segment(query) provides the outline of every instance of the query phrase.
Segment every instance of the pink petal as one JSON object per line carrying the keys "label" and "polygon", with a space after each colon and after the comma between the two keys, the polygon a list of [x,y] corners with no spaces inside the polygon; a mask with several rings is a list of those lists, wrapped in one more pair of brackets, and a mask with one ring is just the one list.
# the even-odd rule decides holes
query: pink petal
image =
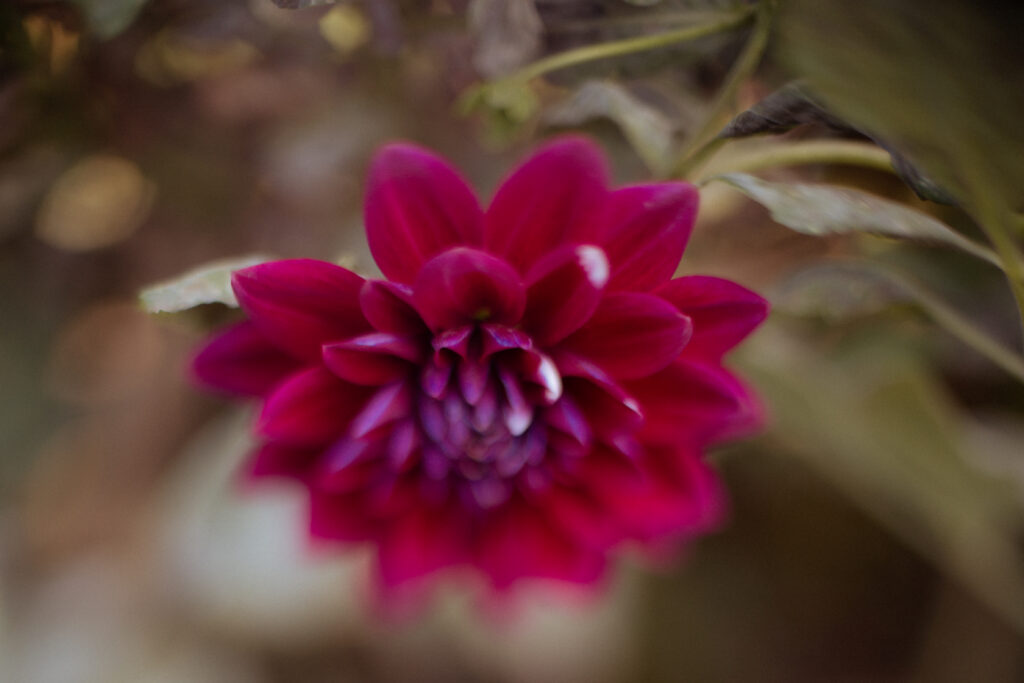
{"label": "pink petal", "polygon": [[561,348],[588,359],[616,378],[633,378],[645,376],[663,368],[679,355],[689,340],[692,329],[690,320],[665,301],[653,295],[634,293],[617,293],[606,295],[589,321],[561,344]]}
{"label": "pink petal", "polygon": [[533,345],[533,341],[530,336],[520,330],[502,325],[485,324],[480,326],[483,339],[482,357],[487,358],[500,351],[515,349],[530,349]]}
{"label": "pink petal", "polygon": [[368,398],[369,390],[342,381],[323,367],[315,367],[295,374],[276,388],[268,397],[257,422],[257,432],[270,439],[298,446],[314,446],[328,443],[340,436]]}
{"label": "pink petal", "polygon": [[195,357],[192,364],[193,375],[202,383],[215,389],[234,394],[259,396],[266,393],[285,377],[301,368],[301,363],[268,342],[251,321],[243,321],[214,336]]}
{"label": "pink petal", "polygon": [[485,243],[488,250],[502,256],[524,274],[544,254],[561,244],[593,242],[607,193],[607,170],[603,155],[597,147],[583,138],[568,137],[545,145],[526,161],[501,184],[487,212],[485,224]]}
{"label": "pink petal", "polygon": [[510,325],[519,322],[525,306],[525,290],[516,272],[506,263],[497,257],[475,249],[459,247],[449,250],[433,258],[422,267],[414,287],[414,301],[425,322],[434,330],[439,331],[483,321]]}
{"label": "pink petal", "polygon": [[387,333],[378,332],[353,338],[347,341],[325,344],[323,348],[323,361],[328,368],[339,377],[356,384],[379,386],[396,380],[409,374],[424,355],[423,348],[412,339]]}
{"label": "pink petal", "polygon": [[360,309],[358,296],[364,280],[350,271],[326,262],[310,259],[295,259],[266,263],[236,271],[232,278],[232,285],[240,305],[261,332],[276,346],[304,360],[319,361],[321,344],[354,336],[371,330]]}
{"label": "pink petal", "polygon": [[416,513],[403,516],[394,520],[380,542],[378,557],[381,578],[386,586],[394,587],[408,581],[422,577],[445,567],[466,562],[469,558],[468,542],[472,535],[468,519],[464,513],[450,505],[432,507],[421,504]]}
{"label": "pink petal", "polygon": [[621,524],[598,502],[594,500],[576,487],[567,487],[555,485],[545,491],[537,505],[544,510],[545,517],[562,530],[564,534],[596,550],[605,551],[624,538],[624,531]]}
{"label": "pink petal", "polygon": [[611,194],[608,206],[608,226],[602,242],[611,263],[611,275],[608,290],[649,290],[669,279],[677,268],[690,235],[696,215],[699,199],[696,188],[685,182],[668,182],[622,188]]}
{"label": "pink petal", "polygon": [[632,434],[642,425],[644,419],[636,400],[630,397],[610,392],[606,387],[578,377],[564,377],[566,394],[586,417],[591,429],[605,443],[614,444],[619,440]]}
{"label": "pink petal", "polygon": [[263,445],[251,455],[245,469],[245,474],[252,479],[281,477],[301,480],[307,477],[321,451],[317,449],[310,449],[296,448],[276,443],[268,443]]}
{"label": "pink petal", "polygon": [[387,447],[387,455],[388,463],[395,472],[406,472],[420,460],[417,456],[421,441],[420,432],[413,419],[408,419],[394,426],[389,437]]}
{"label": "pink petal", "polygon": [[413,283],[421,266],[430,258],[447,248],[458,244],[477,245],[481,242],[483,216],[474,193],[456,170],[446,162],[424,149],[408,144],[390,144],[377,153],[370,167],[365,208],[365,222],[370,250],[377,264],[388,279],[404,283]]}
{"label": "pink petal", "polygon": [[601,299],[601,294],[609,276],[609,265],[603,251],[596,247],[584,245],[564,247],[550,253],[537,262],[527,276],[527,303],[522,325],[533,337],[535,342],[542,346],[554,344],[578,329],[592,316]]}
{"label": "pink petal", "polygon": [[740,342],[767,317],[769,303],[757,294],[729,280],[707,276],[687,276],[672,280],[654,291],[657,295],[673,304],[679,310],[693,320],[694,334],[685,351],[687,357],[700,357],[716,360]]}
{"label": "pink petal", "polygon": [[380,440],[358,439],[343,437],[322,454],[318,466],[317,484],[325,490],[336,492],[351,490],[352,476],[350,470],[364,463],[368,463],[382,454],[385,444]]}
{"label": "pink petal", "polygon": [[360,439],[393,422],[410,414],[412,405],[412,391],[408,381],[399,381],[391,385],[378,389],[371,399],[367,401],[362,411],[352,420],[350,433],[352,437]]}
{"label": "pink petal", "polygon": [[500,366],[514,367],[517,377],[525,381],[527,385],[524,389],[533,389],[531,397],[534,401],[548,405],[555,403],[561,396],[563,391],[562,378],[555,363],[549,356],[534,349],[521,349],[505,358]]}
{"label": "pink petal", "polygon": [[523,504],[511,503],[496,511],[477,539],[477,560],[479,565],[490,577],[496,588],[507,588],[520,578],[548,578],[589,585],[601,578],[605,565],[604,554],[579,545],[545,520],[542,513]]}
{"label": "pink petal", "polygon": [[591,438],[591,429],[587,421],[587,417],[573,399],[568,396],[564,396],[553,405],[545,409],[544,417],[547,424],[561,432],[572,437],[580,446],[589,446]]}
{"label": "pink petal", "polygon": [[657,373],[645,378],[628,382],[627,386],[643,407],[645,418],[643,434],[645,439],[671,443],[687,440],[699,443],[739,436],[750,431],[762,421],[762,410],[751,392],[724,368],[687,360],[679,360]]}
{"label": "pink petal", "polygon": [[681,539],[712,530],[722,523],[725,513],[725,498],[716,474],[692,451],[685,449],[659,451],[645,459],[642,476],[624,476],[620,468],[607,458],[587,458],[581,470],[579,484],[606,509],[606,514],[628,529],[630,534],[640,540],[663,542],[668,538]]}
{"label": "pink petal", "polygon": [[401,335],[412,335],[428,331],[415,308],[412,301],[412,290],[409,286],[383,280],[366,280],[360,292],[359,301],[363,314],[373,327],[380,331]]}
{"label": "pink petal", "polygon": [[310,489],[309,508],[309,521],[310,535],[314,538],[328,540],[340,540],[353,542],[368,540],[376,537],[380,532],[380,522],[365,514],[360,496],[331,494],[314,487]]}

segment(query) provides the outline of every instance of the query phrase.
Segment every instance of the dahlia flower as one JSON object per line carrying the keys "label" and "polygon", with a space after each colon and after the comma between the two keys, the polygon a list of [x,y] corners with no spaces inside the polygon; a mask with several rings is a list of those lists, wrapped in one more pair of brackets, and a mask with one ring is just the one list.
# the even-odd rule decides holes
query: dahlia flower
{"label": "dahlia flower", "polygon": [[303,259],[272,262],[235,271],[232,285],[246,320],[212,338],[193,361],[197,378],[216,389],[261,400],[251,473],[295,479],[308,489],[311,534],[341,543],[373,543],[382,585],[391,588],[451,565],[473,566],[500,590],[525,577],[591,583],[603,575],[610,552],[626,545],[662,551],[712,529],[723,520],[724,492],[702,453],[711,444],[754,428],[760,415],[752,395],[722,364],[722,357],[766,317],[766,304],[759,296],[728,280],[695,275],[672,279],[690,234],[698,203],[696,188],[678,181],[609,188],[603,155],[586,139],[563,138],[546,145],[506,178],[485,211],[456,169],[427,151],[408,144],[389,144],[377,154],[370,168],[364,218],[370,250],[385,278],[369,280],[329,262]]}

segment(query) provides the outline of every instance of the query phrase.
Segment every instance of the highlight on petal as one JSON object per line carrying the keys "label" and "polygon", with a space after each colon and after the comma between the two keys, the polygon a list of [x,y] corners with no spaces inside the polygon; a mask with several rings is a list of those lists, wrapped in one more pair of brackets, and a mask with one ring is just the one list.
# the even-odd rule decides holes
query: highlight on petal
{"label": "highlight on petal", "polygon": [[485,222],[485,245],[490,252],[500,255],[524,274],[541,257],[557,246],[569,243],[594,243],[607,195],[607,168],[602,152],[585,138],[568,137],[559,139],[542,147],[513,172],[499,187],[487,211]]}
{"label": "highlight on petal", "polygon": [[398,143],[384,146],[371,163],[365,206],[365,221],[369,246],[375,261],[387,278],[402,283],[412,283],[422,265],[434,255],[453,245],[478,245],[482,237],[483,215],[473,191],[453,167],[428,151],[410,144]]}
{"label": "highlight on petal", "polygon": [[352,419],[362,408],[369,395],[369,390],[344,382],[323,367],[315,367],[295,374],[275,389],[268,397],[257,422],[257,432],[272,440],[299,446],[312,446],[326,444],[340,436],[345,430]]}
{"label": "highlight on petal", "polygon": [[241,307],[264,336],[278,347],[303,360],[319,361],[322,343],[344,339],[371,330],[359,306],[359,293],[364,280],[350,271],[334,264],[312,259],[294,259],[265,263],[236,271],[232,278],[232,286]]}
{"label": "highlight on petal", "polygon": [[268,342],[251,321],[244,321],[227,329],[211,339],[193,359],[192,370],[197,380],[212,388],[232,394],[259,396],[265,394],[284,378],[302,367],[301,363]]}
{"label": "highlight on petal", "polygon": [[612,291],[627,290],[649,290],[671,278],[678,266],[693,228],[700,197],[695,187],[686,182],[666,182],[628,187],[613,191],[608,200],[607,225],[601,243],[608,255],[612,268],[608,289]]}
{"label": "highlight on petal", "polygon": [[525,307],[525,290],[519,276],[506,262],[490,254],[472,248],[458,247],[447,251],[433,258],[422,268],[414,286],[414,302],[425,322],[436,331],[459,327],[476,322],[485,322],[511,325],[519,322]]}
{"label": "highlight on petal", "polygon": [[409,414],[412,406],[412,392],[408,382],[398,381],[391,385],[378,389],[372,397],[366,401],[361,411],[352,421],[350,431],[352,437],[361,439],[374,432],[382,427],[398,420]]}
{"label": "highlight on petal", "polygon": [[545,346],[557,343],[579,328],[592,316],[600,301],[603,289],[609,278],[609,265],[604,253],[600,248],[588,245],[563,247],[542,258],[530,271],[526,279],[527,287],[527,301],[522,326],[533,338],[537,344]]}
{"label": "highlight on petal", "polygon": [[680,354],[690,338],[692,327],[690,320],[667,302],[653,295],[634,293],[616,293],[605,296],[588,322],[560,344],[561,348],[592,361],[615,378],[634,378],[648,375],[665,367]]}
{"label": "highlight on petal", "polygon": [[685,352],[687,356],[719,359],[748,335],[767,317],[769,307],[767,301],[752,291],[732,281],[710,276],[685,276],[673,280],[658,288],[654,293],[669,302],[693,321],[694,335]]}
{"label": "highlight on petal", "polygon": [[363,385],[381,385],[398,379],[411,373],[417,362],[423,359],[424,353],[420,345],[410,338],[386,333],[377,332],[353,338],[347,341],[325,344],[323,348],[323,362],[337,376],[350,382]]}

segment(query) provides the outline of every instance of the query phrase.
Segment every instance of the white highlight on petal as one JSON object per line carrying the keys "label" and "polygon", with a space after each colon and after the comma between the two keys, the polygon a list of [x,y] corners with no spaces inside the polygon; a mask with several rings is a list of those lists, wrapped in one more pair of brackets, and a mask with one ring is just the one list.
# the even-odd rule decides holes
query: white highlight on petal
{"label": "white highlight on petal", "polygon": [[588,245],[578,247],[576,251],[578,262],[585,273],[590,283],[597,289],[603,288],[608,281],[610,273],[610,267],[604,251],[599,247]]}
{"label": "white highlight on petal", "polygon": [[563,388],[561,377],[555,365],[551,359],[546,356],[541,356],[538,368],[538,374],[542,381],[544,386],[544,398],[550,404],[554,403],[561,396]]}
{"label": "white highlight on petal", "polygon": [[533,419],[533,413],[532,409],[526,407],[519,409],[507,405],[503,414],[505,423],[510,433],[514,436],[519,436],[526,432],[532,423]]}

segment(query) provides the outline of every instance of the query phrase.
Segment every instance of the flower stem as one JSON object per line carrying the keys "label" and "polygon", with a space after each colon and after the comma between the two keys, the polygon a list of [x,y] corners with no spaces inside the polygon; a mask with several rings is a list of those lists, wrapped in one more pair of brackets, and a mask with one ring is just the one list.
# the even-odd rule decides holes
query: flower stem
{"label": "flower stem", "polygon": [[741,26],[751,19],[754,13],[752,8],[746,7],[739,11],[731,13],[717,20],[711,22],[656,34],[591,45],[566,51],[540,59],[501,79],[501,81],[527,81],[553,71],[592,61],[654,49],[682,42],[690,41],[734,29]]}
{"label": "flower stem", "polygon": [[776,5],[776,0],[762,0],[757,6],[753,32],[743,51],[733,66],[702,124],[683,149],[671,173],[672,177],[685,177],[693,166],[709,154],[708,148],[713,152],[721,143],[717,138],[707,139],[720,127],[722,118],[733,104],[740,86],[756,69],[766,48]]}

